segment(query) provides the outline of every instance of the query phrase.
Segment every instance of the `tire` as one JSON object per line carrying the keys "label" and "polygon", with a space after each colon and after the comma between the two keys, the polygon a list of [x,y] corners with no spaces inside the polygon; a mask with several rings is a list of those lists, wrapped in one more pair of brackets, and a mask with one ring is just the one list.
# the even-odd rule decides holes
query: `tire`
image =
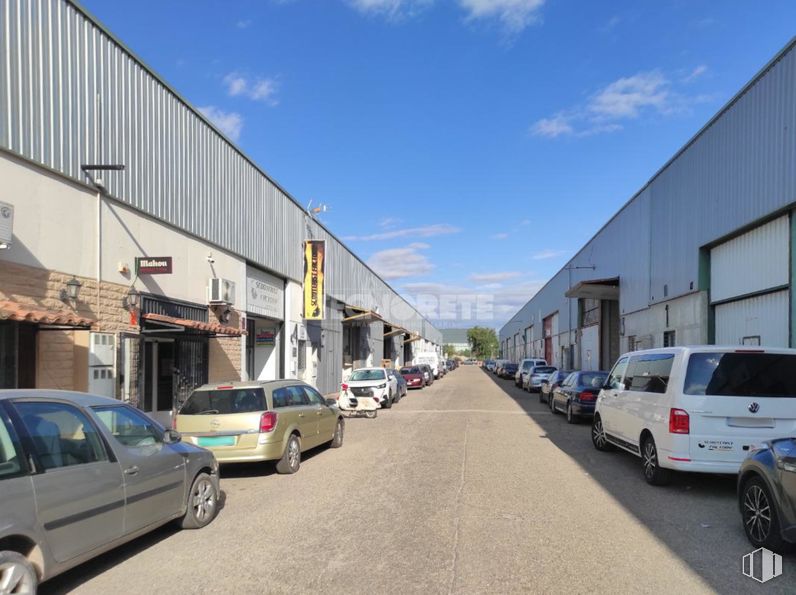
{"label": "tire", "polygon": [[659,466],[657,449],[654,440],[651,436],[647,436],[643,441],[641,447],[642,463],[642,467],[645,479],[649,484],[657,486],[667,485],[671,480],[672,472]]}
{"label": "tire", "polygon": [[293,474],[299,471],[301,459],[300,438],[295,434],[291,434],[282,457],[276,464],[276,469],[279,474]]}
{"label": "tire", "polygon": [[388,394],[388,398],[384,401],[383,400],[382,407],[385,409],[391,409],[393,404],[393,396]]}
{"label": "tire", "polygon": [[568,424],[579,424],[579,416],[573,413],[571,404],[567,404],[567,414],[566,412],[567,419]]}
{"label": "tire", "polygon": [[559,413],[555,406],[555,400],[552,395],[551,395],[548,401],[551,411],[553,415],[558,415]]}
{"label": "tire", "polygon": [[342,418],[337,420],[335,431],[332,439],[329,444],[330,448],[338,448],[342,447],[343,443],[344,436],[345,424]]}
{"label": "tire", "polygon": [[544,393],[541,390],[539,393],[539,404],[546,403],[546,400],[542,398]]}
{"label": "tire", "polygon": [[747,539],[756,547],[764,547],[776,552],[782,552],[790,549],[782,538],[780,530],[779,514],[774,500],[767,485],[762,478],[755,476],[746,481],[743,486],[740,497],[742,519]]}
{"label": "tire", "polygon": [[378,410],[368,410],[365,412],[365,416],[370,419],[373,419],[377,417]]}
{"label": "tire", "polygon": [[36,570],[27,558],[16,551],[2,550],[0,553],[0,588],[4,588],[3,592],[13,593],[28,594],[32,595],[36,593],[38,585],[38,576]]}
{"label": "tire", "polygon": [[217,489],[210,476],[205,473],[200,473],[195,477],[188,496],[187,509],[184,516],[181,520],[180,525],[183,529],[198,529],[207,526],[215,517],[218,511],[219,494]]}
{"label": "tire", "polygon": [[592,422],[591,435],[593,445],[596,450],[603,452],[609,452],[614,450],[614,446],[609,442],[604,431],[601,418],[599,414],[595,414]]}

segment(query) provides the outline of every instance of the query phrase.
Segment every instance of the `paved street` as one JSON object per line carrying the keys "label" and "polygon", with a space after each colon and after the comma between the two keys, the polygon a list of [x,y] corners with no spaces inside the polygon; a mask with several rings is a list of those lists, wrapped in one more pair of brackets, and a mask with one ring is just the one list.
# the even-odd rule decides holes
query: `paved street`
{"label": "paved street", "polygon": [[370,593],[644,592],[783,592],[796,581],[794,557],[785,560],[784,575],[763,588],[740,574],[741,556],[752,549],[744,537],[735,505],[733,479],[682,475],[668,488],[652,488],[643,481],[638,460],[629,455],[597,452],[591,447],[588,425],[571,426],[538,403],[538,399],[475,367],[463,367],[422,392],[412,392],[391,411],[381,411],[377,420],[353,419],[348,422],[344,448],[311,453],[296,476],[277,476],[269,466],[233,467],[222,472],[226,503],[217,520],[204,530],[179,532],[167,527],[49,582],[44,592],[112,593],[299,592]]}

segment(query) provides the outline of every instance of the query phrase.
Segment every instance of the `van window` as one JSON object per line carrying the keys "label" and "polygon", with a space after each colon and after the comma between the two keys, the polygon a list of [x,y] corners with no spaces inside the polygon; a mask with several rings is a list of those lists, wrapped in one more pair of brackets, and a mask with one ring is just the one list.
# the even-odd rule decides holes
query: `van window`
{"label": "van window", "polygon": [[684,392],[689,395],[735,396],[752,397],[796,397],[796,355],[759,353],[695,353],[690,356],[685,379]]}
{"label": "van window", "polygon": [[210,415],[244,413],[263,411],[267,409],[262,388],[243,388],[242,389],[212,390],[200,390],[194,391],[178,412],[183,415]]}
{"label": "van window", "polygon": [[606,384],[612,389],[615,390],[622,388],[622,380],[628,365],[628,358],[622,358],[618,360],[610,374]]}
{"label": "van window", "polygon": [[674,359],[674,354],[646,354],[631,358],[625,377],[625,384],[626,390],[661,394],[666,392]]}

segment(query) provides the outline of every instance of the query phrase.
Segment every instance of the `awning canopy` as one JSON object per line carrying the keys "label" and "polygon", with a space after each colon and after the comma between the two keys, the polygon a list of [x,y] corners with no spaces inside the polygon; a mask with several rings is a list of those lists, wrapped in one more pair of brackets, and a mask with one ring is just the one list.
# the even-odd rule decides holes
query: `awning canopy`
{"label": "awning canopy", "polygon": [[397,335],[406,334],[410,334],[409,331],[401,327],[392,326],[392,330],[384,333],[384,337],[392,337]]}
{"label": "awning canopy", "polygon": [[69,311],[58,311],[41,309],[11,301],[0,301],[0,320],[7,320],[57,326],[80,328],[90,328],[94,321],[88,318],[79,316]]}
{"label": "awning canopy", "polygon": [[565,293],[565,297],[572,298],[594,299],[607,300],[619,300],[619,278],[594,280],[583,281],[578,283]]}
{"label": "awning canopy", "polygon": [[245,334],[245,331],[217,323],[208,323],[186,319],[182,319],[160,314],[152,313],[145,313],[142,317],[143,320],[168,327],[172,327],[176,329],[180,327],[205,332],[230,336],[240,336]]}
{"label": "awning canopy", "polygon": [[404,340],[404,343],[409,343],[420,340],[422,337],[419,335],[415,335],[413,334]]}

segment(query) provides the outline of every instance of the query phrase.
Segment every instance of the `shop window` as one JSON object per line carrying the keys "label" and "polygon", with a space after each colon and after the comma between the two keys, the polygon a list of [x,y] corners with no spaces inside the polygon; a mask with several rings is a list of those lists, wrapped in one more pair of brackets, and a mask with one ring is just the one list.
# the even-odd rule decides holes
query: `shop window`
{"label": "shop window", "polygon": [[299,371],[304,371],[306,368],[306,341],[298,341],[298,367]]}
{"label": "shop window", "polygon": [[629,336],[628,339],[628,351],[631,352],[636,350],[637,346],[637,341],[636,336]]}
{"label": "shop window", "polygon": [[586,298],[581,301],[582,312],[581,315],[581,327],[586,327],[599,323],[600,309],[600,302],[598,299]]}

